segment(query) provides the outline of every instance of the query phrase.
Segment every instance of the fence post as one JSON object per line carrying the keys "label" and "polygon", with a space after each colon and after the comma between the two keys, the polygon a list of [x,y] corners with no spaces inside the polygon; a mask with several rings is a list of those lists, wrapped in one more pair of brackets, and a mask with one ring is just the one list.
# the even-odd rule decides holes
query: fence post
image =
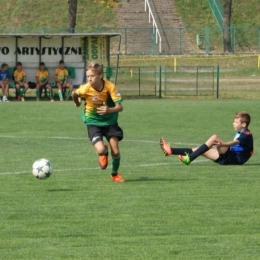
{"label": "fence post", "polygon": [[208,27],[205,28],[206,40],[206,54],[209,54],[210,52],[210,28]]}
{"label": "fence post", "polygon": [[182,36],[182,32],[183,28],[180,28],[180,54],[183,54],[183,48],[182,43],[183,45]]}
{"label": "fence post", "polygon": [[231,36],[232,43],[232,47],[233,53],[236,53],[236,47],[235,34],[235,30],[237,30],[233,27],[231,27],[232,33],[232,38]]}
{"label": "fence post", "polygon": [[177,69],[177,59],[178,58],[174,57],[174,73],[176,73]]}
{"label": "fence post", "polygon": [[141,70],[140,65],[138,70],[139,74],[139,97],[141,94],[140,95],[141,82],[141,77],[140,72],[141,74]]}
{"label": "fence post", "polygon": [[258,28],[258,46],[259,50],[258,50],[260,54],[260,28]]}
{"label": "fence post", "polygon": [[219,82],[220,72],[220,68],[218,64],[217,67],[217,86],[216,97],[218,100],[219,96]]}
{"label": "fence post", "polygon": [[198,72],[198,67],[197,65],[196,72],[196,95],[198,95],[198,76],[199,70]]}
{"label": "fence post", "polygon": [[159,98],[161,98],[162,86],[162,65],[159,65]]}
{"label": "fence post", "polygon": [[127,53],[127,28],[123,29],[125,30],[125,56]]}
{"label": "fence post", "polygon": [[164,82],[164,94],[166,97],[167,92],[166,94],[166,83],[167,77],[166,79],[167,75],[167,66],[165,66],[164,69],[164,80],[163,78]]}
{"label": "fence post", "polygon": [[155,53],[155,42],[154,31],[155,30],[151,29],[151,55],[154,55]]}

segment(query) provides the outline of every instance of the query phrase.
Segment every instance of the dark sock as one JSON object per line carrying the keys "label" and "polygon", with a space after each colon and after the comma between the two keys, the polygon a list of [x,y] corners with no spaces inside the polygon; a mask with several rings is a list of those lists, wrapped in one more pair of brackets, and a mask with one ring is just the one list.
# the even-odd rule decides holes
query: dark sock
{"label": "dark sock", "polygon": [[210,149],[209,148],[206,144],[204,144],[202,145],[195,151],[190,154],[190,161],[193,161],[194,160],[199,156],[203,154]]}
{"label": "dark sock", "polygon": [[114,176],[117,175],[120,163],[120,155],[116,158],[112,158],[112,173],[110,173]]}
{"label": "dark sock", "polygon": [[186,153],[190,154],[192,153],[192,149],[188,148],[171,148],[172,154],[175,155],[186,155]]}

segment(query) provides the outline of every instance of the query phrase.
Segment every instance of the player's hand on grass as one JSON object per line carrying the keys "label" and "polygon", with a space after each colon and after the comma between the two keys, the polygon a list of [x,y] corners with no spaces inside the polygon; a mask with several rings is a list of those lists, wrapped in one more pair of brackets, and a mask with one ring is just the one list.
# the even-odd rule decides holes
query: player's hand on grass
{"label": "player's hand on grass", "polygon": [[99,109],[98,107],[97,109],[97,113],[100,115],[104,115],[108,113],[109,112],[109,108],[105,103],[104,101],[101,107],[100,105]]}

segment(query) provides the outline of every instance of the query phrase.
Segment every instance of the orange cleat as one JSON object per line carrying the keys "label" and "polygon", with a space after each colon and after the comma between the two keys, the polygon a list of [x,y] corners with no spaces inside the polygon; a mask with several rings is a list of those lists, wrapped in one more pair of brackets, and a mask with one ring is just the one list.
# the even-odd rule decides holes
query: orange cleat
{"label": "orange cleat", "polygon": [[[99,156],[99,164],[101,169],[104,170],[107,168],[108,163],[108,150],[107,151],[107,153],[104,155]],[[103,145],[106,147],[107,150],[108,148],[108,146],[107,145]]]}
{"label": "orange cleat", "polygon": [[118,173],[117,175],[111,175],[111,179],[115,182],[124,182],[124,179],[123,179],[121,174]]}
{"label": "orange cleat", "polygon": [[172,155],[171,147],[169,145],[164,139],[165,138],[161,138],[160,141],[160,146],[165,156],[169,156]]}

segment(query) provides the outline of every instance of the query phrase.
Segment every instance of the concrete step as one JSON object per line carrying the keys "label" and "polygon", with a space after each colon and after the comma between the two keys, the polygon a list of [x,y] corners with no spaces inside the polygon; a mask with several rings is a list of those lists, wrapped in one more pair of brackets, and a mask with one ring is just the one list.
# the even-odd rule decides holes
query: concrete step
{"label": "concrete step", "polygon": [[[174,30],[166,29],[167,28],[178,28],[183,26],[180,18],[176,16],[176,12],[173,4],[173,0],[163,0],[159,1],[153,0],[149,0],[151,8],[160,32],[162,39],[162,54],[179,54],[183,52],[189,51],[191,47],[188,36],[184,29],[182,32],[182,38],[180,38],[180,34],[178,29]],[[121,5],[116,8],[116,15],[119,28],[152,28],[152,23],[149,23],[149,13],[145,11],[143,0],[122,0]],[[137,53],[145,53],[149,54],[154,48],[158,54],[159,50],[159,46],[157,45],[153,48],[153,41],[152,30],[140,30],[128,29],[126,34],[123,35],[123,41],[126,45],[122,48],[127,50],[128,54]],[[181,49],[180,44],[181,40],[183,44]],[[128,39],[124,39],[125,35]]]}

